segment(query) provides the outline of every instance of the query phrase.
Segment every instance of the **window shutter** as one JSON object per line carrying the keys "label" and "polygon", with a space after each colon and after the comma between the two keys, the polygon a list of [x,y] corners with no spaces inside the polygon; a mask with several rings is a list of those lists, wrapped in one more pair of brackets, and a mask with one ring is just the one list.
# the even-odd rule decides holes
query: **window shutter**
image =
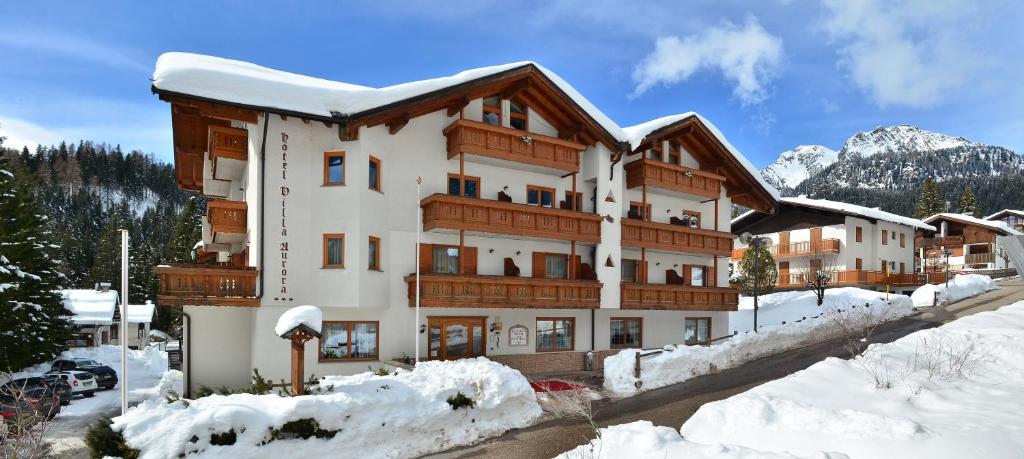
{"label": "window shutter", "polygon": [[545,275],[545,257],[547,255],[543,252],[533,252],[532,257],[532,277],[537,278],[543,278]]}
{"label": "window shutter", "polygon": [[582,264],[580,255],[576,255],[575,257],[572,274],[573,274],[572,279],[580,279],[581,266]]}
{"label": "window shutter", "polygon": [[463,253],[459,255],[464,257],[462,262],[463,266],[464,274],[469,275],[477,275],[477,266],[478,262],[477,257],[478,252],[476,247],[463,246]]}
{"label": "window shutter", "polygon": [[421,273],[433,273],[433,261],[432,244],[428,244],[420,243],[420,264],[419,268]]}
{"label": "window shutter", "polygon": [[637,264],[637,274],[638,282],[643,283],[648,283],[648,264],[649,262],[645,260],[642,263],[638,261]]}
{"label": "window shutter", "polygon": [[684,264],[682,268],[683,279],[684,285],[688,286],[692,285],[692,265]]}
{"label": "window shutter", "polygon": [[717,273],[714,271],[713,266],[704,266],[703,269],[703,274],[705,286],[712,287],[717,287]]}

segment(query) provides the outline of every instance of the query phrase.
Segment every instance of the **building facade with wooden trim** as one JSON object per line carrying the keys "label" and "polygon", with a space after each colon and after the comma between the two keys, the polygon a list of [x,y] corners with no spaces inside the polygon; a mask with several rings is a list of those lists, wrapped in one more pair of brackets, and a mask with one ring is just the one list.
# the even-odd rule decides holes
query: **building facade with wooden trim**
{"label": "building facade with wooden trim", "polygon": [[[1005,269],[1011,267],[1011,256],[999,242],[999,237],[1018,236],[1024,234],[1009,224],[1004,219],[1013,216],[1005,211],[983,219],[964,214],[942,213],[928,217],[924,221],[933,226],[935,230],[919,230],[914,238],[917,249],[917,267],[922,272],[944,272],[948,266],[950,271],[983,270]],[[946,249],[949,253],[948,261],[944,254]]]}
{"label": "building facade with wooden trim", "polygon": [[[778,194],[753,176],[755,172],[707,121],[694,114],[645,132],[622,130],[554,73],[530,62],[468,71],[449,77],[378,89],[314,79],[235,61],[172,52],[159,60],[152,90],[171,106],[177,183],[211,198],[195,263],[158,267],[161,304],[181,305],[190,318],[189,386],[243,386],[254,367],[270,378],[288,377],[289,348],[272,334],[277,318],[290,307],[311,303],[324,310],[325,334],[307,349],[305,368],[318,375],[356,373],[389,360],[413,356],[418,339],[422,360],[485,356],[529,372],[581,369],[587,351],[604,357],[613,349],[708,341],[728,333],[728,312],[737,308],[738,292],[728,286],[728,259],[733,239],[726,216],[734,201],[770,214]],[[421,329],[417,330],[414,306],[418,287]],[[420,227],[422,242],[417,253],[416,238]],[[650,211],[637,213],[636,202]]]}

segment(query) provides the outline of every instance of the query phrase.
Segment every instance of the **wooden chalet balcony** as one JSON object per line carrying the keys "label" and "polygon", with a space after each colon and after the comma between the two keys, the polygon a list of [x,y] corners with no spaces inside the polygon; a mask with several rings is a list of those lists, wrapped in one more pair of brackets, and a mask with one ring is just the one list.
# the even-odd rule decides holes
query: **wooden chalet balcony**
{"label": "wooden chalet balcony", "polygon": [[700,196],[710,198],[718,198],[725,177],[717,174],[667,163],[652,159],[644,158],[625,164],[625,171],[627,188],[635,188],[643,185],[668,191]]}
{"label": "wooden chalet balcony", "polygon": [[963,235],[959,236],[934,237],[926,238],[918,238],[915,242],[918,247],[923,247],[927,248],[940,246],[947,247],[962,246],[965,242]]}
{"label": "wooden chalet balcony", "polygon": [[218,200],[208,201],[207,216],[213,238],[213,243],[237,243],[244,239],[247,232],[247,204],[242,201]]}
{"label": "wooden chalet balcony", "polygon": [[458,119],[442,131],[447,139],[448,158],[450,159],[462,153],[487,157],[557,170],[561,174],[579,172],[579,155],[586,149],[585,145],[569,141],[520,130],[491,125],[482,122]]}
{"label": "wooden chalet balcony", "polygon": [[701,287],[667,284],[621,283],[621,309],[646,310],[718,311],[734,311],[738,310],[739,291],[735,288],[713,287]]}
{"label": "wooden chalet balcony", "polygon": [[421,202],[424,231],[437,229],[462,230],[471,232],[594,243],[600,242],[600,224],[602,217],[594,214],[562,209],[549,208],[492,200],[462,197],[444,194],[435,194],[424,198]]}
{"label": "wooden chalet balcony", "polygon": [[248,132],[244,129],[213,125],[209,125],[208,156],[212,163],[213,177],[222,180],[239,180],[244,172],[244,163],[248,158]]}
{"label": "wooden chalet balcony", "polygon": [[734,236],[730,233],[703,229],[691,228],[686,226],[663,223],[658,223],[636,219],[624,218],[621,222],[621,243],[623,247],[634,248],[640,248],[673,252],[728,256],[733,243]]}
{"label": "wooden chalet balcony", "polygon": [[[774,258],[784,258],[815,255],[825,253],[840,253],[841,240],[829,238],[818,241],[806,241],[796,242],[784,245],[773,245],[768,249]],[[746,249],[736,249],[732,251],[731,259],[742,259]]]}
{"label": "wooden chalet balcony", "polygon": [[965,264],[974,264],[995,263],[995,257],[993,253],[978,253],[976,254],[969,254],[965,255]]}
{"label": "wooden chalet balcony", "polygon": [[[597,281],[502,276],[441,274],[420,274],[421,294],[420,302],[422,307],[454,307],[560,309],[596,309],[600,307],[600,293],[602,284]],[[416,279],[413,274],[405,278],[408,285],[409,306],[415,306]]]}
{"label": "wooden chalet balcony", "polygon": [[[925,277],[917,273],[887,273],[880,271],[854,270],[846,270],[831,272],[829,286],[887,285],[904,286],[922,285],[925,281]],[[778,286],[783,287],[806,287],[808,278],[808,274],[804,272],[796,273],[779,273]]]}
{"label": "wooden chalet balcony", "polygon": [[257,269],[249,267],[231,267],[211,265],[187,264],[162,265],[154,268],[159,280],[157,304],[183,306],[187,305],[206,306],[259,306],[259,300],[256,296],[256,285]]}

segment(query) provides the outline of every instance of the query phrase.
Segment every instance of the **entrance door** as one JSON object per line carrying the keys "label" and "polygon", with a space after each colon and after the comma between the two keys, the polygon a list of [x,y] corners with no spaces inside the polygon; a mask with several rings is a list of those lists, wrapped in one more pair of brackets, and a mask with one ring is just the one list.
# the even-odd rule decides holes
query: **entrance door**
{"label": "entrance door", "polygon": [[430,335],[429,348],[429,355],[430,359],[448,360],[481,356],[485,356],[486,337],[484,329],[486,321],[485,317],[429,317],[428,322]]}
{"label": "entrance door", "polygon": [[790,263],[787,261],[783,262],[779,262],[778,267],[779,285],[786,285],[790,283],[789,273],[790,267]]}

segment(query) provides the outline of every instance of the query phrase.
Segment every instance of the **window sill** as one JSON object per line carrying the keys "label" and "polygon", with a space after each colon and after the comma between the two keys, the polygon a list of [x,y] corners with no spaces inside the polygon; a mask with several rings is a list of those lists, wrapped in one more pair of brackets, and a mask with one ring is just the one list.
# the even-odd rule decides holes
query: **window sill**
{"label": "window sill", "polygon": [[378,193],[382,195],[385,193],[381,190],[372,188],[373,187],[368,187],[369,192],[370,191],[373,191]]}
{"label": "window sill", "polygon": [[565,349],[545,350],[535,349],[535,353],[548,353],[569,352],[577,352],[573,349]]}
{"label": "window sill", "polygon": [[379,268],[368,268],[368,271],[377,272],[383,272],[383,269]]}
{"label": "window sill", "polygon": [[322,358],[318,359],[318,363],[334,363],[355,362],[376,361],[380,360],[379,357],[367,357],[365,358],[336,358],[324,359]]}
{"label": "window sill", "polygon": [[347,185],[344,183],[325,183],[321,185],[323,186],[321,187],[343,187]]}
{"label": "window sill", "polygon": [[321,269],[328,270],[340,270],[345,269],[344,265],[328,265],[326,266],[322,266]]}

